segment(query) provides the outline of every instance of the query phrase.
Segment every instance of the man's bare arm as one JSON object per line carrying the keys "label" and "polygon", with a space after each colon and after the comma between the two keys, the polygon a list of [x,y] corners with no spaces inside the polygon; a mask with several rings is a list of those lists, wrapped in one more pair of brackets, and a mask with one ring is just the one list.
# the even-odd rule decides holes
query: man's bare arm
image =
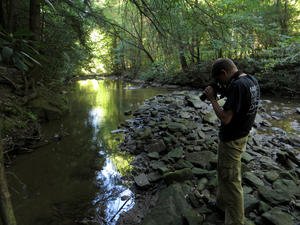
{"label": "man's bare arm", "polygon": [[232,119],[233,115],[233,112],[231,110],[225,111],[221,108],[216,99],[210,99],[211,102],[214,110],[217,116],[221,121],[221,123],[226,125],[229,124]]}

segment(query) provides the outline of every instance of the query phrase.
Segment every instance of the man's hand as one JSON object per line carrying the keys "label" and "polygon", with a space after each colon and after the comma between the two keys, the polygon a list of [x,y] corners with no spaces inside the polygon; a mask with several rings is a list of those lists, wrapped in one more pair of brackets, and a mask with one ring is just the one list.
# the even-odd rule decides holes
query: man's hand
{"label": "man's hand", "polygon": [[226,125],[229,124],[233,117],[233,113],[231,110],[225,111],[220,107],[215,97],[215,93],[214,89],[210,86],[208,86],[204,91],[207,97],[210,101],[217,116],[221,121],[221,123]]}
{"label": "man's hand", "polygon": [[204,91],[207,97],[210,101],[215,100],[215,92],[213,88],[211,87],[213,86],[210,86],[206,87]]}

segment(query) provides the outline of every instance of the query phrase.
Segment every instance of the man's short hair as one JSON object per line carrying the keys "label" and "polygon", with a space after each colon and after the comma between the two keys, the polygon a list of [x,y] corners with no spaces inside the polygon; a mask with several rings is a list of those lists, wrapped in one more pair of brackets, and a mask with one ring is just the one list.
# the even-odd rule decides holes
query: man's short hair
{"label": "man's short hair", "polygon": [[225,58],[219,58],[213,63],[211,73],[212,77],[215,78],[219,76],[220,75],[220,71],[223,69],[228,72],[231,72],[237,68],[233,61],[231,59]]}

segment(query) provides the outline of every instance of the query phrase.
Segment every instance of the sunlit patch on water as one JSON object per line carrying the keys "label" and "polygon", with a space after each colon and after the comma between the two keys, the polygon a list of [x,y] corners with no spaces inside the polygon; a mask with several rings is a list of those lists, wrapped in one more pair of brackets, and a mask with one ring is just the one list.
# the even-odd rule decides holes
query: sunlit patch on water
{"label": "sunlit patch on water", "polygon": [[130,90],[139,89],[141,87],[130,86],[128,87],[123,88],[126,90]]}
{"label": "sunlit patch on water", "polygon": [[[124,185],[122,180],[113,163],[108,157],[102,170],[98,172],[97,176],[97,180],[98,184],[100,190],[105,190],[105,191],[98,193],[94,202],[96,210],[96,215],[95,220],[100,224],[104,225],[108,224],[115,225],[121,213],[130,210],[134,205],[134,201],[132,192]],[[102,203],[106,202],[106,204]]]}

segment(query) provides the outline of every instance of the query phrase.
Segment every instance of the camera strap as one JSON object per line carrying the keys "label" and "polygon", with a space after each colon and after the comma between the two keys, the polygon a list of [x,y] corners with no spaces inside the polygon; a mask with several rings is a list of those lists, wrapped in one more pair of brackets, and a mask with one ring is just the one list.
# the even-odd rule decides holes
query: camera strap
{"label": "camera strap", "polygon": [[229,82],[229,86],[228,84],[227,89],[231,86],[232,83],[238,79],[239,79],[239,76],[244,73],[245,72],[243,72],[239,70],[233,74]]}
{"label": "camera strap", "polygon": [[224,96],[226,96],[226,94],[228,91],[228,90],[234,81],[238,80],[240,78],[239,76],[244,73],[245,72],[243,72],[239,70],[233,74],[228,85],[227,86],[225,90]]}

